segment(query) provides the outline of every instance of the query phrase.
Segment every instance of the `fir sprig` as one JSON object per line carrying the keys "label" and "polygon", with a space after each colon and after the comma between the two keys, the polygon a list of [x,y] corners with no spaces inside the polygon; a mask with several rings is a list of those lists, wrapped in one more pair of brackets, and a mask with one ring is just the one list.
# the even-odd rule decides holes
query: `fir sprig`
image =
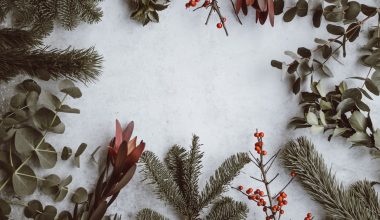
{"label": "fir sprig", "polygon": [[6,81],[14,77],[19,74],[26,74],[34,77],[38,77],[46,80],[49,79],[53,79],[68,78],[77,81],[86,82],[94,80],[100,73],[102,58],[93,48],[85,49],[76,49],[68,48],[65,50],[51,49],[47,48],[34,50],[29,50],[17,48],[17,49],[4,50],[0,52],[0,80]]}
{"label": "fir sprig", "polygon": [[369,220],[378,219],[380,214],[379,209],[380,206],[377,193],[373,190],[372,185],[369,181],[360,181],[354,184],[347,190],[338,181],[335,176],[327,167],[322,157],[315,149],[314,145],[304,137],[301,137],[294,141],[288,142],[284,147],[281,156],[284,166],[290,170],[297,173],[297,178],[304,188],[312,197],[312,198],[323,206],[326,212],[326,217],[337,219],[353,219]]}
{"label": "fir sprig", "polygon": [[[143,154],[141,161],[143,164],[143,168],[142,172],[149,184],[153,185],[159,198],[167,202],[176,209],[176,211],[186,219],[191,220],[199,219],[199,216],[205,207],[216,201],[215,205],[206,219],[245,219],[246,215],[248,211],[246,206],[241,203],[235,202],[228,198],[220,198],[220,195],[227,190],[229,183],[238,175],[240,171],[246,164],[250,162],[249,155],[245,153],[239,153],[228,158],[216,171],[214,176],[212,176],[201,193],[199,193],[199,189],[198,182],[202,167],[201,162],[203,154],[200,150],[199,138],[194,135],[190,151],[187,151],[178,145],[174,145],[169,151],[165,159],[165,164],[159,161],[158,157],[154,153],[147,151]],[[163,219],[164,217],[154,211],[147,209],[142,209],[137,216],[137,220],[154,219]]]}
{"label": "fir sprig", "polygon": [[30,48],[34,47],[39,46],[42,44],[41,39],[35,36],[32,32],[23,30],[8,28],[3,28],[5,29],[0,29],[0,48],[1,50],[14,48]]}

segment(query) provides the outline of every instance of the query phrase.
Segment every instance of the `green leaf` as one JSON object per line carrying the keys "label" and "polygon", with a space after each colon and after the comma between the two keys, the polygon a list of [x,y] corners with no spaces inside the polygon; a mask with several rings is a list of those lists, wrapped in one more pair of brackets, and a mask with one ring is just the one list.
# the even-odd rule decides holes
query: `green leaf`
{"label": "green leaf", "polygon": [[319,123],[317,115],[312,112],[308,112],[307,115],[306,120],[308,124],[313,125],[319,125]]}
{"label": "green leaf", "polygon": [[282,69],[282,62],[276,60],[272,60],[271,62],[271,66],[277,68],[278,69]]}
{"label": "green leaf", "polygon": [[39,109],[33,117],[33,120],[35,124],[39,129],[44,131],[46,130],[50,130],[55,127],[59,125],[61,122],[60,118],[52,111],[49,109],[44,107],[40,109]]}
{"label": "green leaf", "polygon": [[312,125],[310,129],[311,129],[312,134],[316,134],[323,133],[324,129],[324,126],[318,125]]}
{"label": "green leaf", "polygon": [[32,218],[38,214],[43,212],[43,207],[40,201],[36,200],[31,200],[33,201],[28,202],[27,207],[25,207],[24,212],[25,217],[30,218]]}
{"label": "green leaf", "polygon": [[321,23],[321,18],[323,14],[323,11],[322,4],[319,4],[315,9],[313,16],[313,23],[314,27],[319,28]]}
{"label": "green leaf", "polygon": [[63,105],[58,109],[56,110],[59,112],[72,113],[79,114],[80,112],[80,110],[75,108],[71,108],[71,107],[67,105]]}
{"label": "green leaf", "polygon": [[73,82],[70,80],[66,79],[62,81],[61,81],[59,85],[59,87],[60,91],[72,97],[73,98],[79,98],[83,95],[82,94],[79,88],[75,86]]}
{"label": "green leaf", "polygon": [[356,145],[368,145],[368,144],[370,141],[370,136],[369,138],[368,134],[361,132],[356,132],[355,134],[351,136],[348,140],[349,141],[355,144]]}
{"label": "green leaf", "polygon": [[298,94],[300,90],[301,86],[301,79],[299,76],[294,83],[293,86],[293,92],[294,94]]}
{"label": "green leaf", "polygon": [[87,148],[87,144],[83,143],[78,147],[78,148],[75,154],[75,157],[79,157],[86,149]]}
{"label": "green leaf", "polygon": [[299,17],[303,17],[307,15],[308,9],[308,3],[304,0],[300,0],[296,2],[298,3],[296,5],[297,9],[297,14]]}
{"label": "green leaf", "polygon": [[351,130],[347,128],[342,128],[336,127],[338,128],[335,128],[333,133],[333,137],[340,136],[341,135],[347,131]]}
{"label": "green leaf", "polygon": [[297,49],[297,52],[301,57],[306,58],[310,58],[311,56],[311,52],[308,48],[302,47],[301,47]]}
{"label": "green leaf", "polygon": [[[0,198],[0,217],[7,216],[11,213],[11,206],[5,201],[1,199]],[[1,216],[2,213],[3,216]]]}
{"label": "green leaf", "polygon": [[362,94],[360,90],[356,88],[350,88],[352,89],[348,89],[343,92],[342,96],[342,100],[350,98],[356,101],[362,99]]}
{"label": "green leaf", "polygon": [[72,197],[72,202],[78,204],[80,204],[86,202],[88,199],[88,194],[86,190],[82,187],[81,187],[77,189]]}
{"label": "green leaf", "polygon": [[57,153],[53,147],[49,144],[47,143],[43,143],[35,152],[39,160],[39,162],[42,168],[47,169],[53,168],[55,165],[57,161]]}
{"label": "green leaf", "polygon": [[365,116],[359,111],[354,111],[349,119],[350,125],[358,132],[364,132],[366,130],[367,126],[367,121]]}
{"label": "green leaf", "polygon": [[380,88],[380,71],[377,70],[372,74],[371,79],[373,82],[378,88],[379,90]]}
{"label": "green leaf", "polygon": [[72,149],[66,146],[63,148],[63,150],[61,154],[61,158],[62,160],[66,160],[70,158],[72,154]]}
{"label": "green leaf", "polygon": [[26,127],[17,130],[15,136],[15,147],[17,152],[24,155],[28,156],[32,155],[31,154],[43,138],[42,134],[38,131],[30,127]]}
{"label": "green leaf", "polygon": [[37,178],[33,170],[27,165],[23,165],[19,170],[12,175],[12,182],[13,188],[16,194],[16,195],[21,196],[31,195],[35,190],[37,187]]}
{"label": "green leaf", "polygon": [[25,80],[21,83],[17,85],[17,87],[25,92],[31,92],[33,91],[38,93],[39,95],[41,92],[41,88],[35,81],[31,79],[26,79],[28,80]]}
{"label": "green leaf", "polygon": [[332,34],[335,35],[343,35],[345,33],[345,29],[342,27],[336,25],[328,24],[326,27],[327,31]]}
{"label": "green leaf", "polygon": [[329,66],[324,65],[323,64],[321,69],[324,74],[329,77],[333,77],[334,76],[332,72],[328,67]]}
{"label": "green leaf", "polygon": [[12,108],[17,109],[25,106],[26,100],[26,94],[22,93],[19,93],[15,95],[11,98],[10,104]]}
{"label": "green leaf", "polygon": [[349,20],[353,20],[356,19],[359,14],[361,10],[361,7],[359,3],[355,1],[351,1],[349,2],[348,2],[347,6],[348,6],[347,10],[345,12],[345,19]]}
{"label": "green leaf", "polygon": [[342,114],[343,114],[347,112],[352,110],[355,106],[355,102],[352,98],[349,98],[345,99],[341,102],[339,103],[337,107],[337,111],[341,113]]}
{"label": "green leaf", "polygon": [[377,96],[379,95],[379,90],[375,83],[370,79],[368,77],[365,81],[365,85],[368,90],[372,93]]}
{"label": "green leaf", "polygon": [[297,7],[293,7],[291,8],[285,12],[284,17],[283,15],[283,19],[285,22],[289,22],[293,20],[297,12]]}

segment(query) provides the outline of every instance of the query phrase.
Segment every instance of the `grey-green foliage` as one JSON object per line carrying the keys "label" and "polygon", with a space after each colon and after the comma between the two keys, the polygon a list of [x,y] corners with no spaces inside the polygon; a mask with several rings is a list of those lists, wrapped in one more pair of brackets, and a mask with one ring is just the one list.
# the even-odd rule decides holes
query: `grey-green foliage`
{"label": "grey-green foliage", "polygon": [[334,219],[357,220],[370,220],[379,219],[380,213],[380,208],[377,192],[373,189],[371,181],[359,181],[353,184],[347,189],[338,181],[333,173],[327,167],[321,155],[315,149],[314,145],[304,137],[301,137],[296,140],[288,142],[285,146],[281,154],[282,162],[286,168],[297,173],[297,178],[304,188],[314,200],[321,204],[325,211],[326,217]]}
{"label": "grey-green foliage", "polygon": [[[49,133],[53,133],[62,134],[65,130],[65,126],[60,119],[59,114],[65,112],[71,112],[68,109],[74,109],[63,103],[68,97],[77,98],[81,96],[80,90],[69,80],[62,80],[59,85],[59,90],[62,94],[62,98],[59,98],[55,95],[49,92],[43,91],[41,87],[33,80],[25,80],[17,86],[17,94],[10,99],[10,109],[0,119],[0,143],[1,147],[0,156],[0,168],[3,174],[0,178],[0,191],[7,187],[12,190],[15,195],[19,196],[30,195],[36,190],[38,183],[42,178],[37,176],[35,171],[38,167],[30,165],[35,164],[39,164],[40,168],[47,169],[53,168],[56,164],[58,158],[58,154],[54,146],[47,142],[46,138]],[[62,181],[55,175],[46,177],[43,181],[42,187],[44,192],[50,192],[53,198],[58,201],[63,199],[67,193],[67,184],[71,182],[70,178]],[[79,110],[71,111],[79,114]]]}
{"label": "grey-green foliage", "polygon": [[[159,159],[153,152],[147,151],[142,155],[141,160],[143,168],[142,172],[147,182],[154,186],[154,190],[158,197],[174,207],[178,214],[190,220],[198,219],[201,212],[210,204],[215,203],[206,219],[245,219],[248,209],[246,205],[240,202],[236,202],[229,198],[221,198],[221,194],[227,190],[227,185],[238,175],[240,171],[250,160],[249,155],[245,153],[239,153],[226,159],[210,178],[203,190],[199,192],[198,182],[202,166],[201,161],[203,154],[200,150],[199,138],[194,135],[190,151],[186,151],[185,148],[175,145],[170,149],[163,163]],[[149,209],[142,209],[137,216],[137,220],[151,219],[151,216],[156,216],[152,219],[166,219],[163,216]]]}
{"label": "grey-green foliage", "polygon": [[11,1],[7,0],[0,0],[0,19],[3,20],[7,14],[10,14],[13,21],[14,26],[18,28],[26,28],[33,31],[36,34],[43,36],[49,33],[53,30],[54,24],[58,23],[66,29],[71,30],[75,28],[80,22],[85,22],[90,23],[99,22],[102,16],[102,11],[98,5],[101,0],[15,0]]}
{"label": "grey-green foliage", "polygon": [[166,9],[169,5],[170,0],[136,0],[136,8],[132,14],[131,13],[131,18],[143,24],[144,26],[150,22],[159,22],[159,16],[158,12]]}
{"label": "grey-green foliage", "polygon": [[136,217],[139,220],[168,220],[170,219],[166,218],[162,215],[150,209],[146,208],[141,210],[140,210]]}

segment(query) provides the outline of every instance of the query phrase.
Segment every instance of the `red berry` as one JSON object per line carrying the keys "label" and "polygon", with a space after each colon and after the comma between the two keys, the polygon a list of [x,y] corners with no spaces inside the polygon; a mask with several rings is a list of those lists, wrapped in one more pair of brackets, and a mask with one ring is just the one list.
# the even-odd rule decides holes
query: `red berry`
{"label": "red berry", "polygon": [[311,213],[307,213],[307,217],[311,218],[312,216],[312,214]]}
{"label": "red berry", "polygon": [[256,146],[255,149],[257,151],[261,150],[260,147]]}
{"label": "red berry", "polygon": [[305,217],[304,220],[312,220],[308,217]]}
{"label": "red berry", "polygon": [[243,186],[239,186],[238,188],[240,191],[243,190]]}
{"label": "red berry", "polygon": [[282,201],[284,205],[287,205],[288,203],[288,201],[286,200],[284,200]]}
{"label": "red berry", "polygon": [[286,212],[284,210],[280,210],[280,214],[284,214]]}
{"label": "red berry", "polygon": [[263,138],[264,137],[264,133],[262,132],[260,132],[259,135],[259,137]]}
{"label": "red berry", "polygon": [[267,211],[267,207],[263,207],[263,211],[266,212]]}
{"label": "red berry", "polygon": [[281,197],[280,195],[278,198],[277,196],[277,201],[281,202],[283,199],[282,195]]}
{"label": "red berry", "polygon": [[201,1],[199,0],[195,0],[197,3]]}
{"label": "red berry", "polygon": [[249,201],[250,200],[254,200],[254,196],[253,195],[249,195],[251,196],[248,196]]}
{"label": "red berry", "polygon": [[191,7],[190,6],[190,3],[186,3],[185,6],[187,8]]}
{"label": "red berry", "polygon": [[226,18],[224,16],[222,19],[223,22],[226,22]]}
{"label": "red berry", "polygon": [[280,207],[284,206],[284,203],[283,202],[279,202],[279,206],[282,206]]}
{"label": "red berry", "polygon": [[193,8],[194,7],[196,6],[196,2],[195,1],[191,1],[190,4]]}
{"label": "red berry", "polygon": [[289,174],[293,177],[295,177],[296,176],[296,172],[293,171]]}
{"label": "red berry", "polygon": [[253,191],[253,189],[251,188],[247,189],[246,192],[247,194],[251,194]]}
{"label": "red berry", "polygon": [[264,192],[262,191],[260,191],[259,194],[260,196],[264,196]]}
{"label": "red berry", "polygon": [[205,7],[209,5],[210,3],[210,1],[206,0],[203,5],[203,7]]}
{"label": "red berry", "polygon": [[259,137],[257,132],[255,132],[254,135],[254,137],[258,138]]}
{"label": "red berry", "polygon": [[219,29],[223,27],[222,23],[217,23],[217,28],[219,28]]}
{"label": "red berry", "polygon": [[265,151],[262,151],[262,155],[265,155],[263,156],[267,155],[267,151],[263,150]]}
{"label": "red berry", "polygon": [[257,150],[257,153],[260,154],[261,154],[261,150]]}
{"label": "red berry", "polygon": [[285,192],[281,192],[280,194],[283,198],[287,198],[287,194]]}

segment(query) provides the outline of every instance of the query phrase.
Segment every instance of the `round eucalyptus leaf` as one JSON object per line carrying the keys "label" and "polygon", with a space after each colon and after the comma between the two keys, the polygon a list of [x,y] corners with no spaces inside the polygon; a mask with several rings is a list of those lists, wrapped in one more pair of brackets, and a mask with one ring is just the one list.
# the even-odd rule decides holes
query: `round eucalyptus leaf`
{"label": "round eucalyptus leaf", "polygon": [[16,195],[21,196],[31,195],[35,190],[37,187],[37,178],[33,170],[27,165],[23,165],[17,172],[13,173],[12,178],[12,184]]}
{"label": "round eucalyptus leaf", "polygon": [[25,80],[21,83],[18,85],[18,88],[26,92],[31,92],[33,91],[38,93],[39,95],[41,92],[41,88],[35,81],[31,79],[26,79],[28,80]]}
{"label": "round eucalyptus leaf", "polygon": [[60,123],[56,126],[49,129],[49,131],[54,132],[52,133],[63,134],[65,130],[65,126],[62,122]]}
{"label": "round eucalyptus leaf", "polygon": [[66,146],[63,148],[63,150],[61,154],[61,158],[62,160],[66,160],[70,158],[72,154],[72,149]]}
{"label": "round eucalyptus leaf", "polygon": [[26,99],[26,103],[29,109],[33,112],[37,111],[36,110],[39,97],[39,94],[37,92],[33,91],[29,92]]}
{"label": "round eucalyptus leaf", "polygon": [[[41,218],[41,220],[54,220],[54,219],[57,214],[57,210],[54,206],[48,205],[46,206],[45,207],[43,213],[44,218]],[[50,218],[45,218],[48,217]]]}
{"label": "round eucalyptus leaf", "polygon": [[17,152],[21,154],[29,156],[36,147],[41,141],[43,137],[41,133],[33,128],[29,127],[25,127],[17,130],[15,136],[15,147]]}
{"label": "round eucalyptus leaf", "polygon": [[327,31],[332,34],[335,35],[343,35],[345,33],[345,29],[342,27],[336,25],[330,24],[329,23],[326,27]]}
{"label": "round eucalyptus leaf", "polygon": [[33,120],[36,126],[41,130],[48,130],[55,127],[61,123],[61,121],[60,119],[54,112],[47,108],[43,107],[38,110],[33,117]]}
{"label": "round eucalyptus leaf", "polygon": [[75,154],[75,157],[79,157],[86,149],[87,148],[87,144],[83,143],[78,147],[78,148]]}
{"label": "round eucalyptus leaf", "polygon": [[44,187],[50,187],[59,185],[61,180],[60,180],[59,176],[58,176],[54,174],[51,174],[45,177],[43,182],[42,185]]}
{"label": "round eucalyptus leaf", "polygon": [[31,200],[33,201],[28,202],[27,207],[25,207],[24,212],[25,217],[30,218],[32,218],[39,213],[42,213],[43,211],[43,207],[40,201],[36,200]]}
{"label": "round eucalyptus leaf", "polygon": [[73,82],[71,80],[65,79],[60,82],[59,87],[60,91],[74,98],[78,98],[82,96],[82,94],[79,88],[75,86]]}
{"label": "round eucalyptus leaf", "polygon": [[20,108],[25,106],[26,100],[26,94],[22,93],[19,93],[15,95],[11,98],[10,104],[11,106],[12,107],[16,109]]}
{"label": "round eucalyptus leaf", "polygon": [[66,186],[70,184],[72,181],[72,177],[70,174],[67,178],[66,176],[66,179],[65,179],[60,183],[60,187]]}
{"label": "round eucalyptus leaf", "polygon": [[296,6],[297,10],[297,14],[299,17],[303,17],[307,15],[308,11],[308,3],[304,0],[300,0],[298,1],[297,2]]}
{"label": "round eucalyptus leaf", "polygon": [[72,220],[72,216],[70,212],[66,211],[61,212],[58,216],[58,220]]}
{"label": "round eucalyptus leaf", "polygon": [[352,20],[356,19],[356,18],[359,14],[361,10],[361,6],[358,2],[354,1],[351,1],[347,3],[348,7],[347,9],[346,9],[344,17],[348,20]]}
{"label": "round eucalyptus leaf", "polygon": [[72,197],[72,202],[78,204],[85,202],[88,200],[88,194],[86,190],[82,187],[81,187],[79,188],[75,191],[75,192]]}
{"label": "round eucalyptus leaf", "polygon": [[52,110],[56,110],[61,104],[61,102],[59,98],[51,93],[47,92],[49,93],[46,93],[46,96],[45,96],[48,102],[49,103],[45,103],[52,108],[50,109]]}
{"label": "round eucalyptus leaf", "polygon": [[62,187],[64,188],[61,188],[55,196],[54,199],[55,202],[59,202],[63,200],[66,196],[68,193],[68,189],[66,187]]}
{"label": "round eucalyptus leaf", "polygon": [[35,152],[38,158],[40,164],[42,168],[47,169],[54,167],[57,161],[57,153],[53,147],[50,144],[46,143],[42,143],[39,148],[35,150]]}

